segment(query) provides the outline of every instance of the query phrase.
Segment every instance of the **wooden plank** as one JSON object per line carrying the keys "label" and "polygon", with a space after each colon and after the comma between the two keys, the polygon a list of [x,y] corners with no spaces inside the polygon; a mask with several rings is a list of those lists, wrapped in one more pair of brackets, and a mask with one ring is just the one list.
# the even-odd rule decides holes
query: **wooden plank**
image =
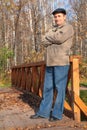
{"label": "wooden plank", "polygon": [[38,67],[34,66],[36,67],[32,67],[32,92],[38,95],[39,94],[38,83],[39,85],[39,80]]}
{"label": "wooden plank", "polygon": [[87,106],[85,104],[80,98],[77,94],[76,95],[74,91],[74,99],[77,106],[78,104],[78,106],[85,115],[87,116]]}
{"label": "wooden plank", "polygon": [[20,89],[21,87],[22,75],[22,71],[20,67],[19,70],[18,81],[17,88]]}
{"label": "wooden plank", "polygon": [[13,88],[14,85],[14,81],[15,69],[12,69],[11,72],[11,82]]}
{"label": "wooden plank", "polygon": [[22,77],[21,78],[21,89],[24,90],[25,90],[25,84],[26,86],[25,81],[25,68],[22,68],[21,73]]}
{"label": "wooden plank", "polygon": [[66,100],[65,99],[64,104],[65,109],[70,110],[68,111],[72,111],[72,109],[69,104],[68,104]]}
{"label": "wooden plank", "polygon": [[39,96],[42,97],[43,88],[44,86],[44,82],[45,70],[45,65],[42,65],[40,68],[40,81],[39,92]]}
{"label": "wooden plank", "polygon": [[73,55],[69,57],[70,62],[73,62],[73,59],[79,59],[77,60],[81,61],[81,56],[79,55]]}
{"label": "wooden plank", "polygon": [[17,75],[17,69],[15,69],[14,76],[14,86],[16,87]]}
{"label": "wooden plank", "polygon": [[27,69],[26,72],[26,90],[30,92],[31,92],[32,80],[31,68],[29,67],[30,68],[25,68]]}
{"label": "wooden plank", "polygon": [[74,100],[74,97],[73,92],[75,92],[79,97],[79,59],[75,58],[73,58],[72,65],[72,74],[71,78],[72,88],[72,102],[74,117],[74,119],[79,122],[80,120],[80,109],[79,108],[76,104]]}
{"label": "wooden plank", "polygon": [[33,67],[45,65],[45,61],[39,61],[41,62],[36,62],[27,64],[17,65],[18,66],[13,66],[12,69],[15,68],[15,69],[18,68],[22,68]]}

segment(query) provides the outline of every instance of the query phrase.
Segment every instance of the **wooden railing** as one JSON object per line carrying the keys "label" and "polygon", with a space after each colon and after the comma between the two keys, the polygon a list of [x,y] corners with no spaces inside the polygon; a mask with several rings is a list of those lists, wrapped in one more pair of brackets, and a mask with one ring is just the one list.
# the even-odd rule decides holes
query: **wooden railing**
{"label": "wooden railing", "polygon": [[[40,96],[41,98],[42,96],[43,86],[45,70],[45,62],[43,61],[41,62],[26,64],[21,65],[12,67],[12,71],[11,75],[12,81],[12,86],[17,88],[23,91],[24,90],[28,92],[28,91]],[[87,107],[80,98],[79,95],[80,90],[78,89],[80,89],[79,84],[79,62],[80,58],[77,56],[71,56],[70,59],[70,71],[69,71],[67,87],[66,95],[68,100],[68,101],[65,100],[64,106],[66,110],[72,111],[73,115],[73,117],[76,121],[80,121],[81,117],[80,110],[87,116]],[[69,84],[71,84],[71,88],[70,86],[69,88],[70,85],[68,85]]]}
{"label": "wooden railing", "polygon": [[26,91],[32,92],[40,96],[42,95],[43,84],[44,80],[45,64],[45,62],[43,61],[40,62],[27,64],[23,65],[17,66],[12,67],[12,76],[11,74],[12,80],[12,86],[19,88],[21,90],[28,90]]}

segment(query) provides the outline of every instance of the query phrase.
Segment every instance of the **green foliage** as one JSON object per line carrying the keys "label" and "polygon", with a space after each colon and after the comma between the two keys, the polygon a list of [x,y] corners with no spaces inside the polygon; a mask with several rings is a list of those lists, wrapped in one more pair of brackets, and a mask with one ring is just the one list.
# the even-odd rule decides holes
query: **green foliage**
{"label": "green foliage", "polygon": [[7,47],[4,47],[0,48],[0,71],[3,72],[1,71],[5,70],[7,64],[7,60],[13,57],[13,52],[9,49]]}
{"label": "green foliage", "polygon": [[80,92],[80,96],[84,103],[87,105],[87,90],[81,90]]}
{"label": "green foliage", "polygon": [[8,77],[3,78],[5,77],[0,78],[0,88],[6,88],[11,87],[11,80],[10,76],[6,76]]}
{"label": "green foliage", "polygon": [[82,58],[80,65],[80,84],[84,86],[87,86],[87,57],[83,59]]}
{"label": "green foliage", "polygon": [[81,83],[80,81],[80,86],[82,86],[87,87],[87,79],[85,80],[86,79],[82,79]]}
{"label": "green foliage", "polygon": [[[80,97],[87,106],[87,90],[80,90]],[[87,117],[84,115],[85,114],[81,112],[81,120],[83,121],[87,121]]]}

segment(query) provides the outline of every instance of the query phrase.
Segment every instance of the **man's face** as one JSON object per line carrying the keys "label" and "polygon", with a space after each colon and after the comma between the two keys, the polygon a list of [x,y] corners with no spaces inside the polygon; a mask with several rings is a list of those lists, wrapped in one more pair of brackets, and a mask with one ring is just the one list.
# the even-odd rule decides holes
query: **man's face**
{"label": "man's face", "polygon": [[65,15],[62,13],[58,13],[54,14],[54,19],[55,23],[59,26],[63,24],[64,24],[64,23],[66,19],[66,15]]}

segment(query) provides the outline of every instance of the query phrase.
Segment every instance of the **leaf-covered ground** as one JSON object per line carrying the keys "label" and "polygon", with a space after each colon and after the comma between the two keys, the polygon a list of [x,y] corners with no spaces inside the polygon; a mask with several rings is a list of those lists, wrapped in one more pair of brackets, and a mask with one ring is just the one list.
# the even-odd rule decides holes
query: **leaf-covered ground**
{"label": "leaf-covered ground", "polygon": [[39,106],[41,99],[33,94],[29,93],[24,93],[19,91],[15,89],[9,88],[1,88],[0,91],[0,130],[46,130],[44,129],[49,130],[77,130],[82,129],[80,130],[87,129],[87,122],[83,122],[79,123],[76,122],[70,118],[64,115],[63,114],[63,119],[61,121],[55,122],[52,123],[47,120],[49,119],[38,119],[32,120],[28,117],[38,110],[37,109]]}

